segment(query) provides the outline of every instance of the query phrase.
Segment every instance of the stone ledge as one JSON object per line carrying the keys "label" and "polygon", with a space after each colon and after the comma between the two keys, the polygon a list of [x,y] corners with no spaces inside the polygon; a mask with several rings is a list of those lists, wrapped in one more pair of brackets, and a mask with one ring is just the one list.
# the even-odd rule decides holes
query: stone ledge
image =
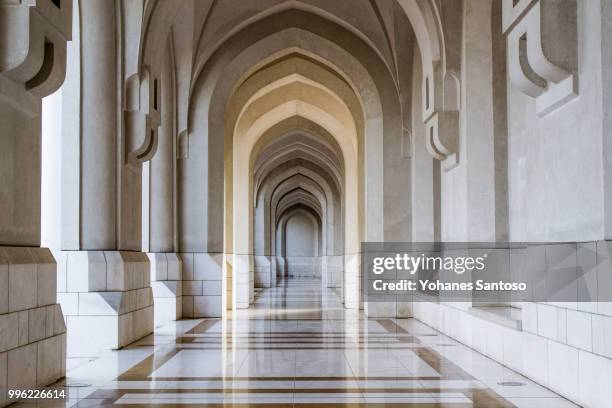
{"label": "stone ledge", "polygon": [[521,310],[510,306],[474,306],[467,310],[472,315],[496,324],[518,331],[522,331],[522,327]]}

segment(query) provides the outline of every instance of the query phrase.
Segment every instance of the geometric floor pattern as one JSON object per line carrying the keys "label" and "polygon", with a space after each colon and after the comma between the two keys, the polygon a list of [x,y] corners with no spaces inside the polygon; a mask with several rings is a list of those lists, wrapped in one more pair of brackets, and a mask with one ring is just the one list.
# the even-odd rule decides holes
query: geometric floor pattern
{"label": "geometric floor pattern", "polygon": [[513,371],[466,347],[413,319],[367,319],[361,312],[343,309],[338,293],[330,289],[321,289],[320,282],[313,280],[289,280],[274,288],[258,290],[254,307],[234,313],[231,319],[205,319],[180,321],[158,329],[156,333],[126,348],[95,359],[70,360],[67,380],[51,386],[55,388],[68,384],[68,396],[65,400],[17,402],[16,407],[194,407],[302,407],[315,408],[338,407],[442,407],[449,408],[542,407],[569,408],[575,405]]}

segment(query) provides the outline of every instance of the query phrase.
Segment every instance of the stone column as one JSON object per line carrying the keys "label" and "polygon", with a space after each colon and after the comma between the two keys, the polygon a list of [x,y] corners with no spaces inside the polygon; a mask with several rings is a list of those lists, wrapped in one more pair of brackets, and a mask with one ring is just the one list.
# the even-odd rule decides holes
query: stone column
{"label": "stone column", "polygon": [[145,179],[144,177],[143,203],[148,210],[148,224],[146,218],[143,226],[144,238],[144,247],[151,262],[151,284],[153,292],[155,308],[155,327],[160,326],[170,321],[179,319],[182,315],[182,263],[175,250],[175,221],[176,133],[174,87],[174,61],[169,40],[163,60],[161,70],[161,123],[156,153],[148,164],[144,166]]}
{"label": "stone column", "polygon": [[61,309],[56,300],[56,263],[49,249],[41,247],[41,160],[41,98],[56,91],[64,79],[66,63],[66,43],[70,38],[71,2],[0,2],[0,111],[0,224],[0,407],[12,403],[7,394],[7,389],[32,389],[53,383],[65,375],[66,329]]}
{"label": "stone column", "polygon": [[603,168],[604,192],[604,240],[612,240],[612,139],[608,136],[612,125],[612,20],[612,4],[609,2],[601,1],[602,49],[602,82],[603,80],[602,93],[603,108],[602,127],[606,131],[602,138]]}
{"label": "stone column", "polygon": [[150,282],[149,259],[132,243],[140,238],[140,203],[136,210],[125,202],[140,202],[140,168],[126,161],[122,153],[126,144],[121,130],[122,82],[116,73],[119,55],[117,32],[118,19],[114,2],[100,1],[75,2],[75,17],[73,21],[74,42],[68,48],[69,75],[63,90],[63,131],[65,142],[62,147],[62,240],[61,251],[56,252],[59,273],[58,296],[66,316],[69,356],[95,356],[107,350],[120,348],[152,332],[153,328],[153,304]]}

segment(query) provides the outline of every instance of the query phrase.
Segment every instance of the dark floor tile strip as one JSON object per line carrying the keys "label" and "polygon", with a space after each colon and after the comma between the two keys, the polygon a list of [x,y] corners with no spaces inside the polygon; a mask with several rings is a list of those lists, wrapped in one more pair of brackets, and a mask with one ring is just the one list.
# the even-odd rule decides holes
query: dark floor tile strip
{"label": "dark floor tile strip", "polygon": [[[446,358],[429,347],[421,347],[419,348],[412,348],[413,352],[434,369],[441,374],[443,379],[460,379],[473,380],[474,377]],[[390,333],[403,333],[410,334],[407,330],[398,325],[390,319],[377,319],[376,321]]]}
{"label": "dark floor tile strip", "polygon": [[294,343],[313,344],[343,344],[347,343],[372,344],[382,344],[389,343],[393,344],[408,343],[417,343],[418,341],[410,337],[384,339],[386,341],[370,341],[366,339],[330,339],[328,340],[316,338],[308,339],[309,338],[299,339],[294,338],[292,339],[274,338],[242,339],[232,340],[231,338],[223,339],[204,339],[191,337],[192,341],[181,341],[181,343],[207,344],[216,345],[224,343],[231,344],[271,344],[286,343],[290,342]]}
{"label": "dark floor tile strip", "polygon": [[160,356],[159,353],[154,353],[132,367],[117,378],[118,381],[123,381],[146,380],[151,374],[153,372],[164,364],[181,351],[179,348],[175,348],[170,351]]}
{"label": "dark floor tile strip", "polygon": [[[474,408],[473,404],[459,403],[405,403],[400,402],[394,403],[389,402],[381,403],[344,403],[336,402],[306,403],[210,403],[158,404],[137,404],[123,403],[119,405],[107,405],[114,407],[145,408],[175,408],[178,406],[182,408]],[[495,406],[490,408],[496,408]]]}
{"label": "dark floor tile strip", "polygon": [[[142,408],[176,408],[177,406],[183,408],[256,408],[265,408],[269,407],[278,408],[294,408],[294,403],[192,403],[170,404],[166,403],[160,404],[157,403],[153,404],[131,403],[122,403],[120,404],[108,405],[103,407],[112,407],[116,408],[119,407]],[[335,407],[340,407],[343,405],[332,405]],[[96,406],[96,408],[102,408],[102,406]]]}
{"label": "dark floor tile strip", "polygon": [[414,348],[412,351],[419,357],[438,372],[439,372],[443,379],[453,379],[474,380],[474,377],[458,366],[431,348],[423,347],[421,348]]}
{"label": "dark floor tile strip", "polygon": [[[154,353],[143,360],[125,372],[116,379],[122,381],[135,380],[145,380],[151,373],[164,364],[171,358],[182,350],[178,348],[175,348],[162,356],[158,356],[158,353]],[[221,319],[207,319],[200,323],[187,332],[193,334],[203,334]],[[181,344],[192,343],[198,337],[187,337],[177,336],[175,340],[176,344]]]}
{"label": "dark floor tile strip", "polygon": [[222,319],[207,319],[197,325],[190,330],[185,333],[187,334],[202,334],[206,332],[213,326],[221,320]]}
{"label": "dark floor tile strip", "polygon": [[[290,346],[278,347],[279,346],[269,347],[262,346],[260,347],[251,347],[234,345],[236,346],[230,346],[232,350],[402,350],[422,348],[426,346],[418,345],[413,345],[402,347],[392,347],[382,346],[378,347],[366,346],[359,346],[349,347],[349,345],[343,346],[327,346],[323,345],[316,347],[299,346],[297,347]],[[180,350],[223,350],[223,347],[184,347]]]}
{"label": "dark floor tile strip", "polygon": [[476,390],[471,390],[465,394],[473,401],[473,408],[516,408],[516,406],[503,398],[492,390],[490,389],[480,389]]}
{"label": "dark floor tile strip", "polygon": [[278,393],[282,394],[291,393],[308,395],[307,394],[329,394],[332,398],[334,394],[351,393],[386,393],[391,395],[399,393],[463,393],[466,397],[471,399],[475,395],[480,401],[496,403],[501,401],[496,395],[489,393],[478,394],[479,389],[463,388],[465,389],[454,388],[450,389],[440,388],[416,388],[412,387],[400,388],[378,387],[359,387],[355,388],[197,388],[189,389],[183,388],[173,389],[169,388],[131,389],[103,389],[97,390],[88,396],[89,399],[118,399],[127,394],[141,394],[144,396],[158,394],[244,394],[259,394],[263,393],[272,394]]}
{"label": "dark floor tile strip", "polygon": [[398,402],[396,403],[388,402],[382,403],[294,403],[293,408],[473,408],[473,404],[459,403],[414,403]]}
{"label": "dark floor tile strip", "polygon": [[184,337],[190,337],[202,339],[215,339],[229,337],[240,339],[243,338],[319,338],[342,339],[346,338],[375,339],[392,339],[398,337],[389,333],[336,333],[316,332],[314,331],[301,333],[292,331],[290,332],[277,333],[263,332],[249,334],[237,333],[228,333],[224,334],[218,333],[210,333],[206,335],[181,335]]}
{"label": "dark floor tile strip", "polygon": [[367,380],[402,381],[409,380],[441,380],[441,378],[432,376],[298,376],[294,377],[278,376],[259,376],[237,377],[229,376],[225,377],[215,376],[201,376],[195,377],[161,377],[139,378],[134,380],[141,381],[229,381],[233,380],[238,381],[320,381],[336,381]]}
{"label": "dark floor tile strip", "polygon": [[[260,331],[242,331],[234,333],[228,332],[223,334],[219,333],[207,333],[207,337],[216,336],[261,336],[270,335],[307,336],[314,335],[325,336],[330,335],[347,336],[351,336],[384,337],[393,337],[397,333],[391,332],[379,332],[349,331],[344,331],[340,332],[336,331],[313,330],[309,331],[270,331],[263,329]],[[425,336],[431,334],[419,334],[409,333],[410,335],[415,336],[421,335]]]}
{"label": "dark floor tile strip", "polygon": [[422,342],[418,338],[414,336],[408,331],[390,319],[377,319],[376,321],[384,328],[390,333],[401,335],[397,337],[400,342],[405,342],[418,343]]}
{"label": "dark floor tile strip", "polygon": [[397,334],[399,333],[404,334],[408,334],[409,332],[405,329],[402,327],[398,325],[390,319],[376,319],[375,321],[390,333]]}
{"label": "dark floor tile strip", "polygon": [[[76,408],[99,408],[112,407],[116,407],[114,404],[116,398],[107,398],[96,400],[92,399],[88,397],[88,398],[81,400],[71,407]],[[48,408],[45,404],[45,408]]]}
{"label": "dark floor tile strip", "polygon": [[[206,335],[196,335],[186,334],[181,336],[185,337],[204,338],[209,338],[213,339],[221,337],[246,338],[256,338],[260,337],[273,338],[302,338],[311,337],[334,338],[361,338],[388,339],[397,338],[396,334],[387,332],[379,333],[341,332],[334,332],[316,331],[298,331],[276,332],[265,331],[257,332],[241,332],[235,333],[229,332],[224,334],[220,333],[206,333]],[[418,334],[411,334],[411,336],[421,336]]]}
{"label": "dark floor tile strip", "polygon": [[[468,380],[475,380],[474,377],[460,367],[430,348],[415,348],[413,352],[440,373],[444,379],[453,378]],[[474,408],[509,408],[516,407],[491,389],[478,389],[470,391],[470,397],[474,403]]]}

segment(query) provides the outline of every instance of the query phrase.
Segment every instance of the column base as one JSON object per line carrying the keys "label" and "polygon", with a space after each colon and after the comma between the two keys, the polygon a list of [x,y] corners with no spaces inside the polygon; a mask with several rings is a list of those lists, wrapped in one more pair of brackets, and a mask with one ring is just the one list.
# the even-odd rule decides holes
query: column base
{"label": "column base", "polygon": [[326,255],[322,257],[324,266],[322,267],[322,271],[324,284],[329,288],[340,288],[342,284],[342,274],[344,270],[344,255]]}
{"label": "column base", "polygon": [[345,254],[344,257],[345,278],[343,283],[344,287],[344,302],[345,308],[352,309],[359,309],[363,308],[363,303],[361,291],[360,254]]}
{"label": "column base", "polygon": [[28,247],[8,247],[0,246],[0,407],[15,402],[8,399],[7,389],[33,389],[46,386],[64,377],[66,370],[66,328],[61,308],[56,299],[56,263],[50,251],[46,248]]}
{"label": "column base", "polygon": [[260,255],[256,255],[254,258],[254,265],[255,287],[260,288],[269,288],[272,286],[271,261],[269,256]]}
{"label": "column base", "polygon": [[179,256],[182,262],[182,317],[189,318],[221,317],[223,312],[222,304],[223,300],[222,292],[223,278],[222,266],[223,258],[223,253],[180,253]]}
{"label": "column base", "polygon": [[285,258],[281,256],[277,256],[275,257],[276,261],[276,266],[277,278],[278,280],[282,280],[286,278],[287,276],[287,263]]}
{"label": "column base", "polygon": [[254,288],[254,268],[253,255],[249,254],[233,254],[233,309],[247,309],[254,300],[254,294],[252,288]]}
{"label": "column base", "polygon": [[288,256],[285,258],[288,271],[288,276],[292,278],[305,279],[317,279],[321,277],[321,257],[317,256]]}
{"label": "column base", "polygon": [[179,320],[182,316],[182,289],[183,285],[182,278],[182,262],[177,253],[148,253],[151,269],[151,284],[154,301],[154,323],[155,327],[159,327],[169,322]]}
{"label": "column base", "polygon": [[278,280],[279,280],[277,268],[277,263],[276,256],[271,256],[269,257],[270,261],[270,278],[271,280],[270,287],[276,287]]}
{"label": "column base", "polygon": [[150,283],[150,264],[147,255],[141,252],[119,251],[61,251],[56,254],[58,261],[58,299],[66,316],[67,330],[67,357],[85,357],[98,356],[110,350],[119,349],[153,332],[153,298]]}

